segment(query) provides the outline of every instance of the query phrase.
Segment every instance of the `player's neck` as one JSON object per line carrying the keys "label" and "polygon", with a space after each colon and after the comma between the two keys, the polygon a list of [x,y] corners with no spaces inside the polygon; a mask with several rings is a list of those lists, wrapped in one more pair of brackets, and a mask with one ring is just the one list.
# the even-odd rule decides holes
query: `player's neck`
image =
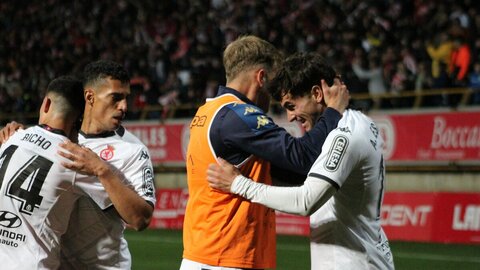
{"label": "player's neck", "polygon": [[113,130],[105,129],[104,127],[99,125],[98,122],[94,121],[91,117],[85,117],[82,122],[82,127],[81,125],[80,133],[87,137],[104,137],[111,136],[115,134],[115,130]]}
{"label": "player's neck", "polygon": [[82,133],[92,135],[100,134],[106,132],[107,132],[93,123],[93,121],[86,119],[84,119],[82,123],[81,130]]}
{"label": "player's neck", "polygon": [[47,121],[39,121],[39,126],[40,126],[54,133],[61,134],[65,136],[68,136],[68,132],[67,131],[71,130],[71,126],[66,125],[64,120],[54,119],[50,119]]}
{"label": "player's neck", "polygon": [[85,134],[96,135],[96,134],[100,134],[106,132],[102,127],[98,125],[98,122],[94,120],[93,114],[91,114],[91,111],[86,109],[84,112],[84,114],[81,127],[81,132]]}
{"label": "player's neck", "polygon": [[250,101],[254,102],[257,100],[258,94],[258,86],[246,80],[236,79],[238,80],[234,80],[231,82],[227,83],[226,87],[233,89],[237,91],[247,97]]}

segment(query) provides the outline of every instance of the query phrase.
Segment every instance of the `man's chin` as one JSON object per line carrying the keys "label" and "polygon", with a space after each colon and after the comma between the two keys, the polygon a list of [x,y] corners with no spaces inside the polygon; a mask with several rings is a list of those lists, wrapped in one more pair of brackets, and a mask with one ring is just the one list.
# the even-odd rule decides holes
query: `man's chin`
{"label": "man's chin", "polygon": [[119,128],[121,126],[122,122],[121,120],[117,120],[113,122],[111,128],[111,130],[115,130]]}

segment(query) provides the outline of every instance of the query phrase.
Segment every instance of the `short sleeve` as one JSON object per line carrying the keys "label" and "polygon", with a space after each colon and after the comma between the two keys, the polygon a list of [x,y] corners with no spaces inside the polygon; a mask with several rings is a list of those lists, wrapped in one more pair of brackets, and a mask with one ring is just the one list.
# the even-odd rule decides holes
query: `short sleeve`
{"label": "short sleeve", "polygon": [[125,177],[136,192],[140,196],[146,200],[154,205],[156,200],[155,195],[154,177],[154,173],[152,164],[148,150],[146,147],[142,146],[134,153],[130,160],[128,165],[122,169]]}
{"label": "short sleeve", "polygon": [[324,180],[330,183],[338,189],[342,186],[347,178],[348,177],[360,158],[360,154],[357,150],[356,143],[351,133],[352,132],[336,129],[329,134],[323,146],[321,155],[319,156],[310,170],[308,176]]}

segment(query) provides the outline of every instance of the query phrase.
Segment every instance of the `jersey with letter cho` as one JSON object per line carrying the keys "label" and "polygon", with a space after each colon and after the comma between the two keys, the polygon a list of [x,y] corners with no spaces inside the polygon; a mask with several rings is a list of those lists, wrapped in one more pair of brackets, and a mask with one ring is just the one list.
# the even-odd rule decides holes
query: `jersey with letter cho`
{"label": "jersey with letter cho", "polygon": [[0,254],[1,270],[57,269],[59,265],[60,253],[60,238],[66,232],[71,214],[74,210],[75,202],[82,198],[91,198],[96,201],[102,201],[106,195],[105,191],[96,178],[74,172],[63,167],[60,163],[68,161],[56,153],[60,149],[59,144],[67,140],[65,134],[59,130],[39,125],[23,130],[19,130],[0,147]]}

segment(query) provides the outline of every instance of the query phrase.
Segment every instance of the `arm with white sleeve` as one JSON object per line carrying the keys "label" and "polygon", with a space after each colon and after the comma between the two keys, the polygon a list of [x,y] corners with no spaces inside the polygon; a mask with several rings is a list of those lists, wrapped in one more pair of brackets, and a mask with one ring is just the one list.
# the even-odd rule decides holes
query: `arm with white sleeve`
{"label": "arm with white sleeve", "polygon": [[322,152],[315,162],[310,171],[306,180],[302,186],[292,187],[279,187],[262,184],[254,181],[241,175],[239,171],[235,167],[224,160],[219,158],[219,164],[211,164],[207,171],[207,179],[211,187],[226,192],[230,192],[241,196],[253,202],[261,204],[276,210],[288,213],[308,216],[317,210],[334,195],[344,182],[355,165],[359,153],[351,153],[356,149],[349,142],[349,138],[337,130],[333,131],[329,134],[325,143],[322,148]]}
{"label": "arm with white sleeve", "polygon": [[[140,196],[133,188],[126,183],[125,175],[113,166],[104,161],[100,158],[93,151],[89,149],[70,142],[66,142],[61,146],[69,152],[59,151],[60,155],[70,160],[72,162],[62,162],[62,165],[67,168],[83,174],[96,176],[100,182],[102,186],[93,187],[89,187],[90,190],[89,195],[96,194],[102,194],[101,190],[104,189],[109,197],[101,196],[93,196],[94,201],[102,208],[111,202],[124,221],[136,230],[140,231],[144,229],[149,225],[153,212],[153,205]],[[78,185],[86,186],[79,182]]]}
{"label": "arm with white sleeve", "polygon": [[242,175],[238,175],[233,182],[231,188],[231,192],[239,195],[255,203],[261,204],[273,209],[283,212],[305,216],[309,216],[323,205],[336,192],[336,188],[328,182],[312,177],[308,177],[302,186],[296,187],[281,187],[271,186],[255,182],[247,178]]}

